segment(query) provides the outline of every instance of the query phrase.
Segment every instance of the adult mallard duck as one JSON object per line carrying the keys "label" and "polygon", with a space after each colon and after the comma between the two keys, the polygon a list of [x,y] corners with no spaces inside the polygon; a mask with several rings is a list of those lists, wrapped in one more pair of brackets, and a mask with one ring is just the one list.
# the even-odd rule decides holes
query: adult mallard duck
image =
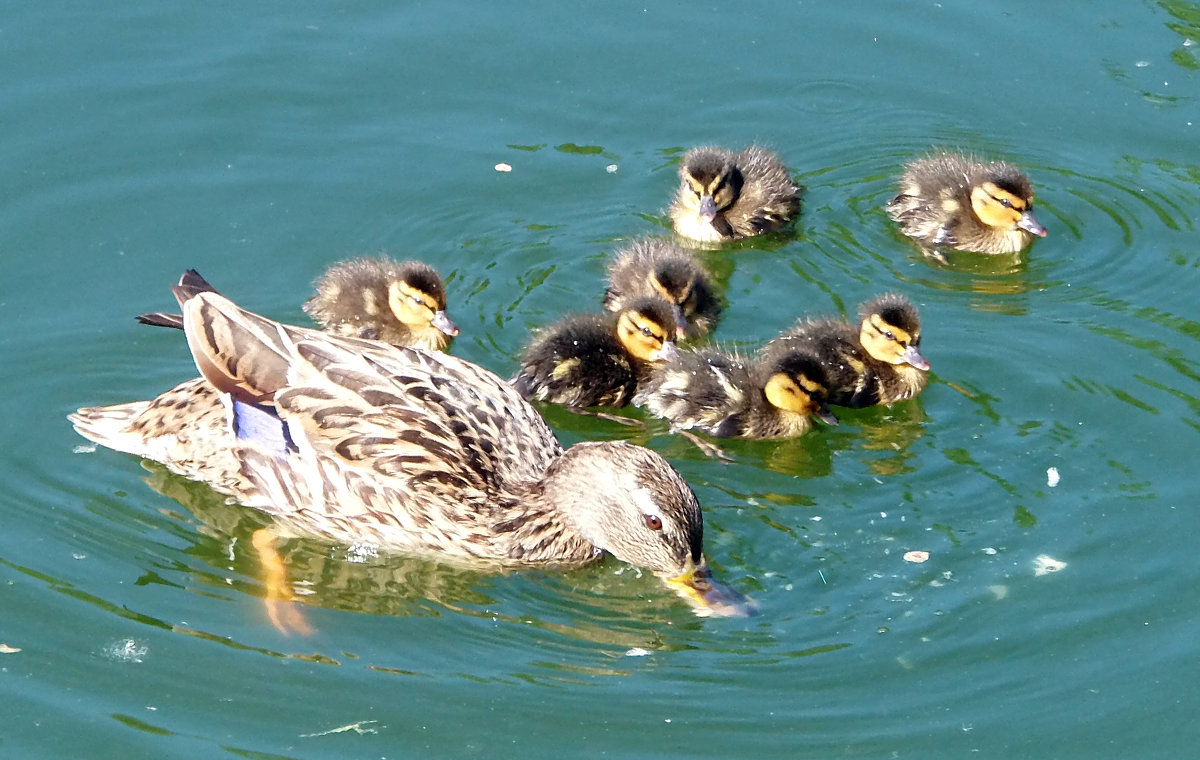
{"label": "adult mallard duck", "polygon": [[525,350],[520,360],[521,368],[511,382],[522,397],[577,408],[596,406],[622,407],[628,404],[650,365],[671,358],[677,351],[674,340],[678,328],[670,305],[660,297],[644,297],[632,301],[613,319],[595,315],[579,315],[567,318],[542,330]]}
{"label": "adult mallard duck", "polygon": [[681,158],[680,171],[681,184],[669,211],[675,230],[681,236],[702,242],[715,243],[758,235],[781,228],[798,214],[800,188],[791,178],[787,169],[775,154],[758,146],[752,146],[736,153],[722,148],[706,146],[691,149]]}
{"label": "adult mallard duck", "polygon": [[99,444],[153,460],[272,516],[289,531],[333,541],[521,566],[566,567],[592,562],[608,554],[654,572],[706,611],[727,614],[746,611],[734,593],[713,584],[702,551],[703,518],[695,496],[680,476],[655,452],[622,442],[580,443],[564,451],[538,413],[501,379],[474,364],[443,354],[325,333],[279,323],[239,308],[190,271],[173,290],[180,304],[187,341],[202,378],[188,381],[154,400],[82,409],[69,417],[78,432]]}
{"label": "adult mallard duck", "polygon": [[[378,259],[353,259],[333,264],[316,283],[317,293],[303,307],[327,332],[431,350],[445,350],[460,330],[446,313],[446,294],[441,278],[433,268],[418,261],[395,263],[385,257]],[[137,319],[144,324],[182,329],[183,321],[180,314],[156,312],[138,315]]]}
{"label": "adult mallard duck", "polygon": [[667,420],[675,431],[696,429],[717,437],[776,439],[800,435],[808,429],[814,415],[834,425],[837,421],[827,409],[827,382],[820,360],[801,346],[787,351],[778,351],[766,358],[753,360],[712,349],[680,352],[675,358],[652,369],[634,399],[634,403]]}
{"label": "adult mallard duck", "polygon": [[446,313],[446,292],[441,278],[432,267],[417,261],[394,262],[385,257],[377,259],[360,258],[339,262],[328,268],[315,284],[316,293],[303,307],[324,330],[335,334],[380,340],[388,343],[434,350],[445,350],[460,330]]}
{"label": "adult mallard duck", "polygon": [[844,320],[827,318],[805,321],[769,342],[761,352],[765,357],[802,348],[819,357],[825,371],[831,404],[852,407],[863,407],[880,404],[888,405],[914,397],[923,389],[928,379],[929,363],[919,351],[921,325],[917,309],[903,295],[888,293],[860,305],[860,323],[856,326]]}
{"label": "adult mallard duck", "polygon": [[659,296],[671,304],[678,327],[677,340],[701,337],[713,329],[721,311],[721,304],[714,295],[710,275],[694,253],[666,240],[646,237],[636,240],[628,247],[616,253],[609,269],[609,282],[604,301],[605,309],[618,313],[637,298]]}
{"label": "adult mallard duck", "polygon": [[1032,208],[1034,192],[1028,177],[1016,167],[1003,162],[984,162],[972,156],[942,151],[916,160],[906,166],[899,183],[899,193],[886,204],[886,210],[905,235],[917,241],[926,255],[942,260],[940,249],[945,248],[989,254],[1006,254],[1020,252],[1031,243],[1034,236],[1045,237],[1048,231],[1034,216]]}

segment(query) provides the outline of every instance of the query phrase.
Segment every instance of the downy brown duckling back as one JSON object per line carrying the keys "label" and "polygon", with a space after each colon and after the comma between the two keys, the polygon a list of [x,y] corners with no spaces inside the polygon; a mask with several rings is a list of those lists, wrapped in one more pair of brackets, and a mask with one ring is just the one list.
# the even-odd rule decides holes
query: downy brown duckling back
{"label": "downy brown duckling back", "polygon": [[780,229],[798,214],[800,188],[791,178],[787,169],[775,154],[755,145],[736,153],[719,147],[704,146],[691,149],[681,159],[679,189],[669,211],[675,231],[683,237],[707,243],[715,243],[753,236]]}
{"label": "downy brown duckling back", "polygon": [[713,292],[711,276],[695,254],[670,241],[656,238],[641,238],[616,253],[609,269],[609,283],[603,304],[608,311],[618,312],[638,298],[658,296],[670,303],[678,326],[677,340],[700,338],[714,328],[722,307]]}
{"label": "downy brown duckling back", "polygon": [[580,315],[567,318],[542,330],[532,341],[521,357],[521,368],[511,382],[523,397],[578,408],[597,406],[621,407],[628,404],[650,364],[668,359],[676,353],[675,338],[678,330],[671,305],[660,297],[643,297],[633,301],[613,318],[595,315]]}
{"label": "downy brown duckling back", "polygon": [[385,257],[377,259],[359,258],[333,264],[316,282],[316,293],[303,307],[323,329],[333,334],[378,340],[388,343],[434,350],[445,350],[460,330],[446,313],[446,292],[441,278],[432,267],[417,261],[394,262]]}
{"label": "downy brown duckling back", "polygon": [[887,203],[886,210],[905,235],[915,240],[927,255],[941,260],[940,248],[952,249],[990,254],[1016,253],[1029,245],[1035,236],[1044,237],[1048,233],[1033,214],[1033,187],[1027,176],[1018,168],[1003,162],[984,162],[974,157],[955,153],[942,152],[918,159],[907,165],[899,183],[899,193]]}

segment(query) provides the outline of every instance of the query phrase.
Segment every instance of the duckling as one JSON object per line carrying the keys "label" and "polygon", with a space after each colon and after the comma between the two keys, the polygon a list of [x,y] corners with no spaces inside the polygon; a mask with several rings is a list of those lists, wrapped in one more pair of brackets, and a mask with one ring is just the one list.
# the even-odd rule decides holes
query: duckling
{"label": "duckling", "polygon": [[150,401],[80,409],[69,417],[79,433],[98,444],[162,463],[173,472],[207,484],[242,504],[270,514],[282,530],[329,541],[452,558],[465,562],[548,568],[580,566],[610,555],[652,571],[706,614],[748,614],[752,609],[713,580],[702,551],[703,521],[699,502],[682,477],[655,452],[624,442],[584,442],[564,451],[540,415],[505,382],[478,365],[442,353],[341,336],[279,323],[248,311],[219,295],[196,272],[187,272],[175,288],[189,347],[201,375]]}
{"label": "duckling", "polygon": [[990,254],[1018,253],[1030,244],[1034,236],[1045,237],[1048,231],[1034,216],[1032,208],[1034,193],[1031,182],[1021,170],[1004,162],[983,162],[972,156],[943,152],[918,159],[907,165],[899,183],[900,192],[886,204],[886,210],[905,235],[916,240],[926,255],[938,259],[944,258],[938,249],[946,248]]}
{"label": "duckling", "polygon": [[[317,294],[303,306],[327,332],[431,350],[445,350],[460,330],[447,314],[445,290],[439,275],[430,266],[414,261],[398,263],[382,258],[348,260],[332,265],[317,282]],[[183,329],[183,315],[164,312],[138,314],[137,321],[148,325]],[[387,305],[386,313],[379,307],[382,302]]]}
{"label": "duckling", "polygon": [[543,330],[526,349],[521,359],[521,369],[511,381],[522,397],[577,408],[596,406],[622,407],[628,404],[651,363],[668,360],[678,352],[673,338],[678,333],[671,306],[660,297],[643,297],[633,301],[612,319],[590,315],[570,317]]}
{"label": "duckling", "polygon": [[881,404],[888,405],[917,396],[927,383],[930,364],[920,352],[920,321],[916,308],[903,295],[888,293],[862,304],[859,311],[862,320],[857,328],[844,320],[829,318],[806,321],[768,343],[762,351],[766,357],[781,352],[788,353],[801,346],[820,357],[828,382],[830,404],[857,408]]}
{"label": "duckling", "polygon": [[634,398],[634,404],[644,407],[654,415],[669,420],[673,431],[696,429],[717,437],[776,439],[798,436],[808,430],[814,415],[833,425],[838,421],[827,409],[827,381],[820,359],[805,347],[798,345],[755,360],[716,350],[680,351],[675,358],[654,367]]}
{"label": "duckling", "polygon": [[683,157],[680,164],[681,185],[669,211],[676,232],[681,236],[703,242],[714,243],[753,236],[780,229],[799,213],[799,187],[789,176],[788,170],[774,153],[757,146],[750,146],[737,153],[721,148],[705,146],[691,149]]}
{"label": "duckling", "polygon": [[634,241],[630,246],[616,254],[609,270],[609,283],[603,304],[608,311],[619,312],[636,298],[659,295],[671,304],[678,329],[677,340],[695,339],[713,330],[721,310],[721,304],[714,295],[710,275],[695,254],[670,241],[648,237]]}
{"label": "duckling", "polygon": [[394,262],[385,257],[377,259],[360,258],[340,262],[330,266],[315,283],[316,293],[303,307],[325,331],[335,334],[378,340],[389,343],[433,350],[445,350],[460,330],[447,314],[445,289],[441,278],[432,267],[417,261]]}

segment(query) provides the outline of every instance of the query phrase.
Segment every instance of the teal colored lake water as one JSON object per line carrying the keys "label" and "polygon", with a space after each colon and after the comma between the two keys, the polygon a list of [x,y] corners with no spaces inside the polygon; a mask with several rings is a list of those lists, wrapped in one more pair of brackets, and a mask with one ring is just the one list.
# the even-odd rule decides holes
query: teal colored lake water
{"label": "teal colored lake water", "polygon": [[[1200,406],[1200,237],[1200,2],[765,4],[342,3],[50,3],[13,4],[0,22],[0,146],[4,421],[0,503],[0,754],[5,757],[372,758],[552,757],[1003,758],[1190,757],[1200,739],[1196,470]],[[805,314],[850,314],[867,297],[895,289],[919,304],[934,381],[915,402],[839,414],[842,422],[788,442],[732,442],[720,463],[653,422],[645,431],[547,408],[562,441],[627,438],[662,452],[692,484],[706,511],[706,554],[721,578],[758,602],[758,617],[704,620],[653,578],[615,560],[579,572],[489,574],[298,539],[282,547],[314,633],[286,636],[269,624],[251,535],[267,518],[133,458],[87,445],[64,419],[75,407],[153,397],[195,372],[180,334],[136,325],[134,314],[174,307],[169,287],[190,266],[248,309],[307,325],[301,306],[322,268],[345,256],[381,253],[429,261],[446,277],[452,315],[464,331],[452,351],[507,376],[532,329],[571,311],[599,308],[608,254],[636,235],[664,234],[679,153],[698,143],[775,148],[806,187],[801,220],[788,234],[705,252],[729,303],[714,339],[730,347],[754,348]],[[937,267],[897,234],[882,209],[903,162],[937,144],[1007,159],[1029,171],[1048,236],[1021,257],[1000,261],[965,254]],[[903,561],[910,549],[931,553],[923,565]]]}

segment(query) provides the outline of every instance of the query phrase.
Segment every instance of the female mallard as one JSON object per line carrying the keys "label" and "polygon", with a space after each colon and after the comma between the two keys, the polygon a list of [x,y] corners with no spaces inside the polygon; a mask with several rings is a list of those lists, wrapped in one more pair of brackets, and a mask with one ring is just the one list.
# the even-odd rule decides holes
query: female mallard
{"label": "female mallard", "polygon": [[385,257],[377,259],[353,259],[334,264],[315,282],[316,293],[303,307],[323,329],[333,334],[380,340],[391,344],[444,351],[460,330],[447,315],[445,288],[440,277],[432,267],[417,261],[394,262]]}
{"label": "female mallard", "polygon": [[1017,168],[1004,162],[983,162],[972,156],[944,152],[917,159],[907,165],[899,183],[900,192],[886,204],[886,210],[905,235],[917,241],[926,255],[939,259],[943,258],[938,249],[945,248],[989,254],[1017,253],[1029,245],[1035,236],[1046,237],[1047,231],[1032,214],[1034,189],[1027,176]]}
{"label": "female mallard", "polygon": [[278,323],[239,308],[190,271],[173,290],[180,304],[189,346],[202,375],[150,401],[81,409],[70,417],[78,432],[97,443],[155,461],[273,516],[290,530],[328,540],[511,564],[549,567],[587,564],[607,554],[650,570],[711,613],[743,612],[711,578],[702,551],[702,513],[695,497],[681,477],[655,452],[622,442],[581,443],[564,451],[538,413],[501,379],[473,364],[445,354],[338,336]]}
{"label": "female mallard", "polygon": [[714,295],[710,276],[695,254],[670,241],[654,238],[641,238],[616,254],[609,270],[609,283],[603,304],[608,311],[619,312],[636,298],[658,296],[667,300],[672,306],[680,340],[699,337],[713,330],[722,307]]}
{"label": "female mallard", "polygon": [[613,319],[590,315],[569,317],[545,329],[535,337],[521,357],[521,368],[511,382],[522,397],[577,408],[596,406],[621,407],[627,405],[651,364],[668,359],[677,353],[674,340],[677,328],[670,305],[660,297],[644,297],[633,301]]}
{"label": "female mallard", "polygon": [[813,415],[835,425],[837,421],[827,409],[827,382],[820,360],[809,351],[797,347],[787,351],[779,351],[763,359],[751,360],[715,350],[681,351],[674,359],[652,369],[633,402],[670,422],[674,431],[696,429],[717,437],[776,439],[800,435],[809,429]]}
{"label": "female mallard", "polygon": [[691,149],[683,157],[680,164],[681,183],[675,200],[668,210],[675,230],[681,236],[703,242],[715,243],[758,235],[781,228],[798,214],[800,188],[790,177],[787,169],[775,154],[758,146],[750,146],[737,153],[721,148],[704,146]]}
{"label": "female mallard", "polygon": [[843,320],[830,318],[806,321],[768,343],[763,350],[764,356],[790,352],[800,347],[820,357],[828,383],[830,404],[852,407],[863,407],[880,404],[888,405],[917,396],[926,385],[930,364],[920,352],[920,320],[916,309],[903,295],[888,293],[860,305],[860,324],[856,327]]}

